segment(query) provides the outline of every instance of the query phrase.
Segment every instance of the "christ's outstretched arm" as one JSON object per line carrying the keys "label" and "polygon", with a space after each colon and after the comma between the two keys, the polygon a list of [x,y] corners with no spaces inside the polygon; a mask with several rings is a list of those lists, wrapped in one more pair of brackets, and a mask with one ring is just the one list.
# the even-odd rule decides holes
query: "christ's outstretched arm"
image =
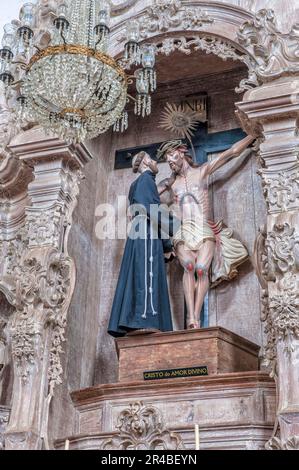
{"label": "christ's outstretched arm", "polygon": [[223,166],[227,163],[233,158],[240,156],[240,155],[255,139],[256,138],[250,135],[236,143],[229,149],[223,152],[210,163],[207,165],[208,173],[211,174]]}

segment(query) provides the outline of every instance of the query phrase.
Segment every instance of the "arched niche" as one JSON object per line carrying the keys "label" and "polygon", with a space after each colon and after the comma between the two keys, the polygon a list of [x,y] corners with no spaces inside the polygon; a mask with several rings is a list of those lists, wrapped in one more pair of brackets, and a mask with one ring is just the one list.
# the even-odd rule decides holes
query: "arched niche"
{"label": "arched niche", "polygon": [[240,6],[212,1],[208,2],[166,2],[165,8],[153,5],[145,7],[132,16],[129,11],[125,18],[113,25],[111,35],[111,53],[116,57],[121,55],[126,39],[126,29],[128,21],[136,21],[140,23],[141,37],[141,42],[153,43],[157,45],[159,53],[169,54],[175,50],[179,50],[186,54],[199,50],[214,54],[225,60],[229,58],[243,62],[248,67],[250,80],[256,84],[253,67],[257,60],[238,42],[238,33],[243,24],[253,19],[254,15]]}

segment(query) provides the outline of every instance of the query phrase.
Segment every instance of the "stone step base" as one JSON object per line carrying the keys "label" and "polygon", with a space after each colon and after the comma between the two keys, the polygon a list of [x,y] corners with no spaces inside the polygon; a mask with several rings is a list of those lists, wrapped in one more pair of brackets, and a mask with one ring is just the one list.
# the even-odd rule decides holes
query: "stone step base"
{"label": "stone step base", "polygon": [[[122,448],[124,437],[123,429],[118,429],[121,417],[132,415],[135,403],[143,403],[135,406],[137,419],[146,421],[152,434],[159,434],[159,430],[165,431],[165,448],[175,449],[178,445],[188,449],[194,449],[195,444],[194,433],[194,425],[199,424],[201,449],[262,449],[270,436],[274,425],[275,415],[275,383],[265,372],[239,372],[211,376],[146,382],[142,381],[132,382],[125,382],[94,387],[72,393],[72,397],[77,413],[73,436],[68,438],[70,442],[70,449],[85,449]],[[139,443],[136,437],[134,445],[144,446],[148,445],[148,436],[143,436]],[[65,439],[56,442],[57,449],[64,448]],[[156,413],[156,420],[150,420],[151,413]],[[128,424],[129,435],[135,434]]]}
{"label": "stone step base", "polygon": [[[248,425],[240,426],[212,426],[200,428],[199,434],[200,438],[200,450],[265,450],[265,444],[271,437],[273,430],[273,425]],[[101,433],[90,435],[80,435],[69,438],[69,450],[103,450],[106,443],[116,437],[117,433]],[[195,434],[193,425],[185,428],[181,428],[169,429],[169,431],[178,434],[181,438],[184,446],[180,449],[195,450]],[[65,450],[66,439],[56,441],[55,448],[58,450]]]}

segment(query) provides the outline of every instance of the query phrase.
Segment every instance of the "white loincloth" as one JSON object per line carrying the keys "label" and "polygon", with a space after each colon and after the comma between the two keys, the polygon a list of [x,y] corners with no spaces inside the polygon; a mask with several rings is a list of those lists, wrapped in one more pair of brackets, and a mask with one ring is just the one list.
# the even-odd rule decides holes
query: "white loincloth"
{"label": "white loincloth", "polygon": [[175,234],[173,238],[174,249],[179,243],[183,243],[186,248],[192,251],[198,251],[202,245],[206,240],[210,240],[216,243],[215,253],[210,271],[210,275],[211,287],[215,287],[219,283],[224,280],[230,280],[237,276],[238,272],[236,268],[248,259],[248,251],[241,242],[232,238],[233,232],[230,228],[223,228],[222,221],[216,223],[208,222],[197,223],[193,220],[185,220],[179,229]]}

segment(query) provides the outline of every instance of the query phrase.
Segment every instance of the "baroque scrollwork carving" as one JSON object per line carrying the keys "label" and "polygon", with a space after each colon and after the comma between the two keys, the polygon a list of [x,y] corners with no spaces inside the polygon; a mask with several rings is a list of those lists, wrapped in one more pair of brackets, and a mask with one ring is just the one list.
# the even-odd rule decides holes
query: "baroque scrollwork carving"
{"label": "baroque scrollwork carving", "polygon": [[[72,214],[76,205],[82,173],[80,169],[91,157],[84,147],[61,146],[61,141],[53,138],[51,142],[51,151],[56,146],[57,151],[54,157],[52,153],[48,155],[43,133],[38,130],[29,132],[40,137],[35,144],[42,147],[40,159],[30,159],[30,165],[35,166],[34,179],[29,186],[27,204],[23,206],[24,213],[21,229],[10,232],[6,231],[0,240],[0,248],[6,261],[0,267],[0,288],[15,308],[7,323],[7,330],[13,363],[14,377],[11,417],[7,428],[6,441],[8,448],[19,448],[20,444],[15,432],[21,419],[31,431],[25,432],[22,444],[25,448],[40,448],[42,441],[45,448],[50,448],[47,431],[50,405],[55,387],[62,382],[63,367],[61,357],[63,350],[62,344],[65,340],[65,331],[68,311],[75,285],[75,265],[67,250],[68,236],[72,222]],[[30,155],[31,145],[24,137],[23,145]],[[20,146],[13,140],[12,151]]]}
{"label": "baroque scrollwork carving", "polygon": [[16,280],[19,272],[22,255],[28,246],[28,241],[26,232],[23,226],[14,233],[14,237],[8,240],[4,239],[0,234],[0,259],[3,260],[0,267],[0,289],[5,295],[8,301],[13,305],[15,304],[16,288]]}
{"label": "baroque scrollwork carving", "polygon": [[28,379],[30,369],[30,365],[34,365],[35,360],[37,336],[41,336],[41,329],[38,324],[36,319],[33,318],[34,311],[30,317],[27,316],[27,312],[25,311],[16,316],[14,316],[10,327],[12,343],[12,353],[18,372],[24,383],[26,383]]}
{"label": "baroque scrollwork carving", "polygon": [[[274,79],[286,75],[299,73],[299,35],[298,28],[295,24],[289,33],[285,34],[278,30],[273,10],[261,9],[255,16],[253,20],[245,22],[240,28],[237,34],[238,44],[232,46],[223,41],[219,42],[219,38],[215,38],[215,42],[212,46],[203,40],[201,50],[215,54],[224,59],[230,58],[239,60],[248,66],[248,77],[242,80],[236,91],[240,93]],[[205,25],[214,23],[214,18],[200,8],[188,8],[179,0],[168,2],[164,0],[156,0],[153,5],[145,10],[137,19],[140,23],[141,37],[150,38],[158,34],[181,29],[187,31],[197,31]],[[178,46],[167,39],[160,51],[167,51],[168,54],[174,50],[180,50],[184,52],[184,41]],[[119,41],[124,41],[124,36],[120,36]]]}
{"label": "baroque scrollwork carving", "polygon": [[294,26],[288,34],[282,34],[277,28],[273,10],[260,10],[253,20],[244,24],[239,33],[239,42],[255,60],[253,69],[258,82],[263,85],[257,93],[248,93],[245,100],[237,106],[241,113],[242,121],[249,130],[257,130],[265,137],[260,149],[261,174],[265,200],[268,207],[267,232],[264,237],[265,276],[262,280],[262,317],[267,335],[267,343],[265,349],[266,358],[271,366],[271,374],[276,379],[277,397],[277,417],[272,437],[267,445],[267,449],[298,449],[298,437],[294,436],[298,428],[298,415],[296,408],[298,401],[298,368],[296,364],[298,357],[299,331],[299,253],[298,213],[299,203],[298,126],[298,103],[296,91],[296,79],[291,76],[299,73],[299,35],[298,26]]}
{"label": "baroque scrollwork carving", "polygon": [[117,425],[118,433],[113,438],[106,441],[103,445],[103,449],[136,450],[175,450],[184,448],[181,437],[176,433],[171,432],[164,427],[162,417],[160,411],[156,408],[152,406],[145,406],[140,402],[128,405],[130,406],[119,414]]}
{"label": "baroque scrollwork carving", "polygon": [[56,205],[44,212],[42,212],[39,210],[29,210],[26,221],[26,225],[28,236],[29,246],[38,246],[41,244],[45,245],[48,244],[53,246],[58,247],[60,238],[60,227],[63,207]]}
{"label": "baroque scrollwork carving", "polygon": [[1,382],[2,378],[2,374],[7,361],[7,336],[5,331],[6,323],[7,325],[7,320],[3,318],[2,317],[0,313],[0,398],[2,394],[2,386]]}
{"label": "baroque scrollwork carving", "polygon": [[[299,303],[297,279],[296,274],[299,264],[299,256],[297,250],[299,243],[299,239],[294,230],[286,221],[284,224],[275,224],[272,230],[267,235],[265,229],[261,231],[256,240],[254,254],[255,265],[256,271],[262,287],[261,306],[261,319],[265,326],[265,332],[267,336],[267,343],[264,350],[264,356],[266,365],[270,367],[270,375],[276,378],[277,372],[277,346],[278,342],[283,341],[285,345],[285,351],[289,353],[293,351],[293,338],[299,338]],[[272,287],[269,292],[268,281]]]}
{"label": "baroque scrollwork carving", "polygon": [[263,354],[264,365],[269,371],[270,376],[273,378],[277,378],[277,363],[276,340],[276,333],[270,308],[269,301],[269,295],[267,290],[262,290],[261,297],[261,319],[265,326],[264,331],[267,336],[267,342],[264,347]]}
{"label": "baroque scrollwork carving", "polygon": [[228,41],[208,35],[203,36],[197,35],[199,36],[185,37],[183,36],[164,39],[156,44],[157,52],[167,56],[176,51],[189,55],[194,51],[203,51],[209,54],[213,54],[224,60],[232,59],[231,60],[243,62],[247,66],[249,73],[248,78],[242,80],[236,90],[236,92],[240,93],[259,84],[256,76],[254,72],[254,67],[252,58],[249,55],[243,54],[239,51],[231,44]]}
{"label": "baroque scrollwork carving", "polygon": [[256,58],[255,71],[258,78],[261,82],[266,82],[282,76],[286,74],[297,74],[299,71],[299,33],[298,26],[294,25],[289,33],[284,34],[279,31],[276,22],[274,11],[267,9],[263,9],[258,12],[253,20],[245,23],[240,29],[238,33],[238,41],[243,46]]}
{"label": "baroque scrollwork carving", "polygon": [[266,445],[266,449],[269,450],[299,450],[299,436],[294,436],[290,438],[285,442],[282,442],[280,438],[276,437],[271,438],[267,443]]}
{"label": "baroque scrollwork carving", "polygon": [[267,342],[263,349],[263,361],[266,368],[269,368],[270,377],[276,377],[277,373],[276,368],[277,364],[276,359],[276,337],[272,318],[269,303],[268,281],[271,280],[269,273],[268,253],[267,252],[266,245],[267,233],[266,226],[260,227],[258,235],[255,242],[253,257],[253,263],[262,289],[261,294],[261,320],[265,325],[264,330],[267,337]]}
{"label": "baroque scrollwork carving", "polygon": [[270,213],[293,210],[299,208],[299,163],[294,166],[279,172],[274,172],[270,170],[264,169],[258,172],[262,177],[262,179],[264,194],[268,207]]}
{"label": "baroque scrollwork carving", "polygon": [[64,339],[63,335],[66,321],[66,311],[69,304],[69,297],[74,286],[74,265],[72,260],[52,248],[41,251],[37,249],[30,253],[30,257],[25,259],[18,271],[16,286],[16,297],[15,304],[17,309],[11,320],[9,329],[11,337],[12,353],[16,366],[17,371],[24,383],[28,381],[31,369],[39,358],[43,355],[44,333],[45,325],[52,324],[52,334],[50,356],[50,364],[48,370],[50,388],[61,382],[60,376],[63,371],[60,362],[61,344]]}
{"label": "baroque scrollwork carving", "polygon": [[285,351],[289,353],[294,351],[293,340],[295,338],[299,339],[299,303],[298,288],[296,276],[291,273],[287,273],[279,283],[279,290],[277,294],[272,294],[269,298],[269,306],[273,328],[275,333],[276,342],[283,341],[285,345]]}
{"label": "baroque scrollwork carving", "polygon": [[[75,274],[75,268],[73,260],[67,255],[67,246],[68,236],[72,220],[72,214],[76,205],[82,173],[78,168],[74,168],[69,164],[64,164],[60,170],[60,183],[57,188],[56,179],[53,185],[48,177],[47,182],[47,190],[53,194],[58,194],[60,198],[50,205],[42,208],[33,206],[27,207],[25,225],[18,230],[10,240],[0,239],[0,253],[5,261],[0,268],[0,288],[16,309],[9,323],[9,329],[11,338],[12,354],[18,374],[25,384],[29,379],[30,373],[43,354],[45,327],[50,333],[51,339],[47,344],[49,351],[49,362],[48,369],[49,387],[52,392],[55,385],[61,383],[62,366],[60,360],[65,331],[67,310],[74,290]],[[40,192],[40,183],[33,182],[30,189],[31,198],[35,199]]]}
{"label": "baroque scrollwork carving", "polygon": [[[265,325],[265,332],[267,335],[267,344],[265,348],[265,357],[267,364],[271,366],[271,375],[276,376],[276,346],[279,341],[284,341],[285,345],[285,350],[289,352],[293,351],[292,338],[299,338],[299,301],[297,279],[296,274],[299,267],[299,238],[296,234],[295,228],[291,227],[289,223],[286,222],[282,224],[274,224],[273,229],[266,234],[266,230],[261,231],[256,240],[254,258],[256,271],[262,287],[262,314],[261,318]],[[271,290],[268,289],[268,282],[270,282]]]}
{"label": "baroque scrollwork carving", "polygon": [[52,333],[48,373],[49,387],[50,393],[53,393],[54,387],[62,382],[62,376],[63,370],[60,358],[63,351],[62,344],[65,340],[65,331],[67,320],[67,315],[68,309],[75,284],[75,266],[74,262],[71,258],[61,255],[56,257],[48,274],[48,287],[47,291],[48,303],[50,307],[49,318],[52,328]]}
{"label": "baroque scrollwork carving", "polygon": [[153,33],[159,33],[168,31],[170,29],[181,27],[184,29],[195,29],[200,28],[205,24],[214,22],[214,19],[210,17],[207,13],[200,9],[188,8],[184,7],[180,0],[173,0],[169,1],[165,0],[155,0],[153,5],[147,8],[145,17],[140,20],[140,29],[142,37],[147,37]]}
{"label": "baroque scrollwork carving", "polygon": [[115,1],[111,1],[111,12],[113,16],[117,16],[122,14],[126,11],[133,7],[137,2],[139,0],[133,0],[119,1],[113,0]]}
{"label": "baroque scrollwork carving", "polygon": [[9,418],[9,411],[8,409],[4,407],[0,407],[0,450],[4,450],[4,432],[8,422]]}
{"label": "baroque scrollwork carving", "polygon": [[275,224],[273,230],[268,233],[265,246],[268,251],[268,258],[271,265],[272,266],[268,268],[273,274],[274,279],[277,274],[286,273],[293,270],[295,268],[299,268],[299,253],[296,249],[299,244],[299,238],[295,232],[295,228],[291,227],[289,223],[286,222],[282,224]]}
{"label": "baroque scrollwork carving", "polygon": [[[299,33],[296,24],[287,35],[282,33],[277,28],[275,16],[273,10],[262,9],[256,15],[252,21],[245,22],[241,27],[237,35],[239,45],[243,48],[242,53],[235,45],[234,47],[216,37],[213,42],[208,38],[207,43],[203,37],[199,49],[215,54],[224,59],[229,58],[239,60],[248,66],[248,77],[242,80],[236,91],[240,93],[274,79],[286,75],[299,73]],[[142,36],[145,38],[168,31],[180,29],[193,31],[201,28],[206,24],[213,23],[214,19],[201,9],[195,8],[188,8],[182,5],[182,2],[175,0],[168,2],[164,0],[157,0],[154,5],[147,9],[144,15],[139,19]],[[185,52],[186,48],[183,39],[180,44],[167,38],[160,51],[168,54],[174,50]]]}

